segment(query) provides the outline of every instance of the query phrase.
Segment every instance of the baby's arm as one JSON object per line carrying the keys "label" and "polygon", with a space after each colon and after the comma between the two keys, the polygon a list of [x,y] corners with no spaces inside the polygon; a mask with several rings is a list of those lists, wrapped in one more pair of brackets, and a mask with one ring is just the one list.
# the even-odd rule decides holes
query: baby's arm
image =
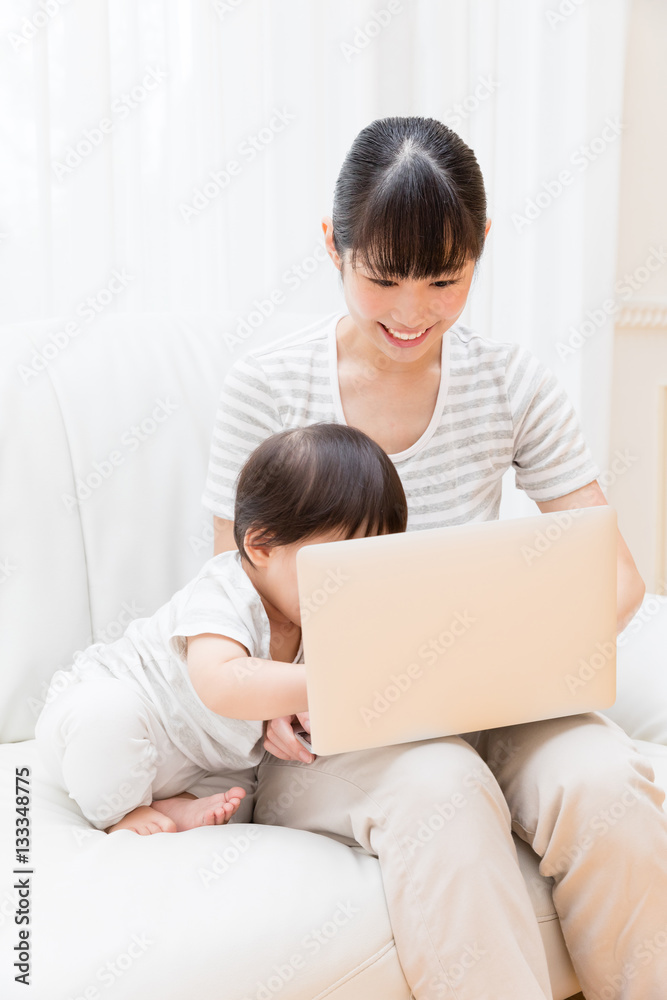
{"label": "baby's arm", "polygon": [[187,663],[189,676],[199,698],[212,711],[229,718],[262,721],[307,711],[306,679],[305,665],[251,657],[242,644],[230,638],[214,634],[206,633],[187,638]]}

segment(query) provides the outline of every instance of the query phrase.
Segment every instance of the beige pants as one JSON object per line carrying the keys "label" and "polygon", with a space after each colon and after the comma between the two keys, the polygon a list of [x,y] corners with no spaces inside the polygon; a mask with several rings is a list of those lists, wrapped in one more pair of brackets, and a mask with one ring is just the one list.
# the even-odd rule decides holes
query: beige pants
{"label": "beige pants", "polygon": [[379,859],[396,946],[407,981],[417,1000],[541,1000],[552,997],[543,945],[511,835],[513,830],[541,856],[540,873],[554,878],[553,897],[569,952],[587,1000],[663,1000],[667,995],[667,815],[663,811],[664,792],[654,784],[653,768],[619,727],[598,712],[361,752],[318,758],[311,765],[282,761],[266,754],[259,767],[254,822],[301,828],[361,847]]}

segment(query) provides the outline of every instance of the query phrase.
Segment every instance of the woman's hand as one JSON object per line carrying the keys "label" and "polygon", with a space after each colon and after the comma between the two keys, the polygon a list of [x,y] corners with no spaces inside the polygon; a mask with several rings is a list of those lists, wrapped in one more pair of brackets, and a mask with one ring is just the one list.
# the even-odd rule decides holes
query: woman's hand
{"label": "woman's hand", "polygon": [[310,732],[309,712],[305,712],[295,715],[278,718],[271,720],[267,723],[264,744],[264,748],[273,755],[280,759],[287,760],[299,760],[305,763],[310,763],[315,759],[313,754],[308,752],[296,739],[292,726],[293,722],[299,722],[306,731]]}

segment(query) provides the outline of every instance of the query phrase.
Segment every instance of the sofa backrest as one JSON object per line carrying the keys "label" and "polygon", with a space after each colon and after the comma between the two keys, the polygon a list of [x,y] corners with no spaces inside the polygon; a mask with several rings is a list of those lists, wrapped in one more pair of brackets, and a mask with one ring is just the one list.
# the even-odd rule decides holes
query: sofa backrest
{"label": "sofa backrest", "polygon": [[65,320],[10,326],[0,329],[0,740],[5,742],[31,738],[53,672],[70,665],[75,652],[96,641],[109,641],[121,634],[131,618],[150,615],[193,576],[213,552],[212,516],[201,504],[216,406],[222,382],[230,364],[252,347],[309,325],[320,317],[279,313],[264,320],[246,341],[238,337],[238,317],[179,317],[153,314],[101,316],[75,333]]}

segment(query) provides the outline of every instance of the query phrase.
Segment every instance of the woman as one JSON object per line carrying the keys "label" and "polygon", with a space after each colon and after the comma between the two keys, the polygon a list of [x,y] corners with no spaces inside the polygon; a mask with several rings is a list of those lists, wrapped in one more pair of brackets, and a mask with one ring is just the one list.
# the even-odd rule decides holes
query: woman
{"label": "woman", "polygon": [[[267,726],[266,754],[259,767],[254,819],[323,833],[379,856],[398,954],[414,997],[526,1000],[551,997],[545,954],[510,833],[514,831],[541,856],[540,873],[554,878],[553,897],[568,948],[587,999],[658,1000],[664,993],[666,956],[644,961],[645,941],[663,927],[667,880],[667,820],[651,766],[621,729],[598,712],[314,760],[294,738],[290,719],[276,719]],[[483,338],[456,323],[464,307],[489,228],[483,180],[474,154],[457,135],[436,120],[412,117],[380,119],[361,131],[349,150],[336,185],[332,217],[322,221],[328,253],[341,275],[347,310],[316,328],[252,351],[234,364],[225,382],[216,421],[204,504],[215,514],[216,553],[231,549],[235,475],[250,451],[273,432],[318,421],[339,421],[362,429],[386,450],[401,476],[409,504],[408,530],[498,518],[502,474],[513,464],[517,482],[544,512],[607,503],[571,404],[552,374],[527,349]],[[618,538],[618,630],[624,629],[641,603],[645,588],[621,534]],[[297,768],[307,767],[309,779],[298,798],[288,792]],[[608,819],[618,802],[628,803],[622,822]],[[404,916],[417,904],[423,917],[416,926]],[[451,815],[442,803],[463,802]]]}

